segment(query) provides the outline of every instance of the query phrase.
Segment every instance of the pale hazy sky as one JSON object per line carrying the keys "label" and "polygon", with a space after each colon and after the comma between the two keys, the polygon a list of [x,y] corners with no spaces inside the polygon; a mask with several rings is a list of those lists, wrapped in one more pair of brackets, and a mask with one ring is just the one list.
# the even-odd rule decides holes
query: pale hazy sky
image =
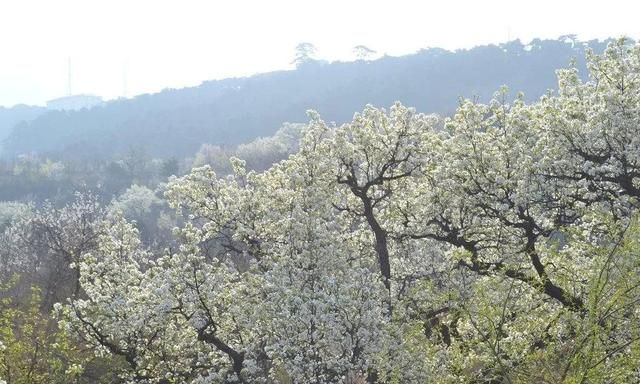
{"label": "pale hazy sky", "polygon": [[236,0],[218,1],[174,0],[0,0],[0,105],[9,106],[19,103],[38,104],[67,93],[67,62],[71,56],[73,93],[91,93],[110,99],[124,95],[123,74],[126,68],[127,96],[199,84],[204,80],[246,75],[291,67],[295,45],[306,40],[317,46],[319,58],[330,60],[352,60],[352,46],[363,44],[383,54],[400,55],[428,47],[455,49],[519,38],[525,42],[537,37],[554,38],[566,34],[577,34],[582,40],[624,35],[640,38],[639,7],[634,0],[578,1],[549,0],[525,1],[457,0],[434,1],[376,0],[359,1],[337,0],[310,1],[300,0]]}

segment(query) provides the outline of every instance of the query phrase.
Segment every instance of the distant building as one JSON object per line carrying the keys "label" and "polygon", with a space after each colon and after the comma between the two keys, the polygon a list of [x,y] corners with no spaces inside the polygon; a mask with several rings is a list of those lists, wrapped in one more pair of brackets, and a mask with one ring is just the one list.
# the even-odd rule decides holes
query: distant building
{"label": "distant building", "polygon": [[53,110],[73,110],[71,111],[79,110],[85,108],[90,109],[97,106],[104,104],[104,102],[101,97],[96,96],[92,95],[84,95],[75,95],[67,96],[47,101],[46,105],[48,109]]}

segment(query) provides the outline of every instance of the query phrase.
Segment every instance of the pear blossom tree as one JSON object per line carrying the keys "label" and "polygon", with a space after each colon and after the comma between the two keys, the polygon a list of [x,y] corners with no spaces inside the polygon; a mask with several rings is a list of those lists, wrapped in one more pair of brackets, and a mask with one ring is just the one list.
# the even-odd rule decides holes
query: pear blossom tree
{"label": "pear blossom tree", "polygon": [[233,174],[221,178],[208,166],[196,168],[187,176],[171,179],[164,194],[170,206],[185,217],[185,225],[174,230],[178,246],[156,256],[143,247],[133,226],[120,218],[103,224],[96,247],[77,260],[83,294],[58,307],[66,325],[100,353],[120,356],[129,366],[120,374],[131,383],[417,383],[636,382],[640,374],[634,362],[640,355],[640,284],[637,257],[640,117],[640,48],[619,40],[601,56],[589,55],[590,78],[583,81],[574,68],[558,72],[560,90],[528,105],[520,94],[511,100],[505,87],[487,105],[463,99],[454,116],[444,119],[419,113],[398,103],[386,110],[368,106],[351,122],[338,127],[327,124],[313,111],[297,152],[263,172],[247,171],[244,161],[232,157]]}

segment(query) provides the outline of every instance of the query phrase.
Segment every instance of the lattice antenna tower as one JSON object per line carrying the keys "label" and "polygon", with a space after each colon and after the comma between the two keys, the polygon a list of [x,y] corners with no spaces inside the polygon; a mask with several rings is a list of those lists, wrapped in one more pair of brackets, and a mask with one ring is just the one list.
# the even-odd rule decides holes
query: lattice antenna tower
{"label": "lattice antenna tower", "polygon": [[71,57],[68,57],[68,96],[71,96],[72,94],[72,76],[71,61]]}
{"label": "lattice antenna tower", "polygon": [[122,80],[122,97],[125,98],[127,97],[127,83],[128,79],[127,77],[128,63],[126,59],[125,59],[123,63]]}

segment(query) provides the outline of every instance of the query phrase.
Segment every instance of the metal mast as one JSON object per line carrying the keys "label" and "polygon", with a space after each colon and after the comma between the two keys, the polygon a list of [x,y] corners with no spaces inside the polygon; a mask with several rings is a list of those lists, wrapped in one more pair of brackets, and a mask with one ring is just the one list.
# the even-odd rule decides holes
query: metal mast
{"label": "metal mast", "polygon": [[68,57],[68,96],[71,96],[72,94],[72,86],[71,88],[72,82],[71,61],[71,57]]}

